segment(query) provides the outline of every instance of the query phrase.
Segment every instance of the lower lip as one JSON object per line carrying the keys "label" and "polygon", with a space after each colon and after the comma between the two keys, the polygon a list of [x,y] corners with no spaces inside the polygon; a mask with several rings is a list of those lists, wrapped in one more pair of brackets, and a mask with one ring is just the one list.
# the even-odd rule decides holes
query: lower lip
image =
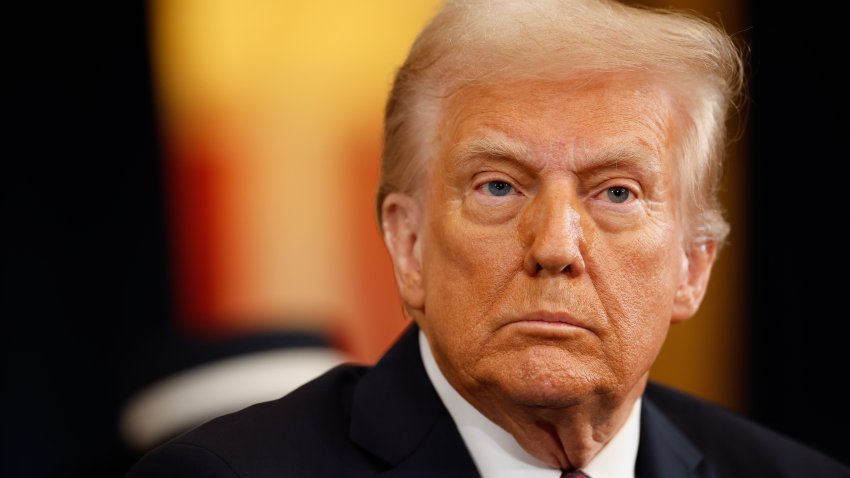
{"label": "lower lip", "polygon": [[573,334],[579,331],[586,330],[581,327],[569,323],[553,321],[531,320],[524,320],[520,321],[514,322],[510,325],[512,325],[527,333],[531,333],[549,335],[558,335]]}

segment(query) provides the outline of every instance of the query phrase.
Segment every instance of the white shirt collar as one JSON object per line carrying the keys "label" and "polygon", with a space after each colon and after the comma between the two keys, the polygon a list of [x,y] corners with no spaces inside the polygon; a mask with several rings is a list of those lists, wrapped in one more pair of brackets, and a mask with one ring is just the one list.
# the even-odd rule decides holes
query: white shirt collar
{"label": "white shirt collar", "polygon": [[[509,433],[484,416],[468,402],[451,386],[438,367],[424,333],[420,329],[419,334],[420,351],[427,375],[457,426],[461,436],[483,478],[559,478],[562,471],[553,469],[524,450]],[[634,472],[639,440],[641,399],[638,399],[625,423],[602,450],[582,470],[592,478],[634,478]]]}

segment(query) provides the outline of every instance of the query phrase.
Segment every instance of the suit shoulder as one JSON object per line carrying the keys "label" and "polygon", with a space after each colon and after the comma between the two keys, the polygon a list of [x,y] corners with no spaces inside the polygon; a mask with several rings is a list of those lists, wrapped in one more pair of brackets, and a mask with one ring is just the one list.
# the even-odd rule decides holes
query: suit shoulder
{"label": "suit shoulder", "polygon": [[[307,462],[313,457],[328,456],[316,447],[317,443],[336,453],[348,444],[347,435],[349,426],[352,395],[357,384],[369,367],[346,364],[338,366],[278,399],[253,405],[241,410],[215,418],[173,439],[148,453],[134,467],[132,477],[155,476],[175,476],[161,473],[145,474],[143,470],[184,470],[191,466],[199,471],[195,474],[184,473],[180,476],[234,476],[257,477],[273,476],[287,470],[294,472],[293,476],[301,476],[298,471],[321,465]],[[216,469],[218,473],[206,473],[207,469]]]}
{"label": "suit shoulder", "polygon": [[809,476],[850,477],[850,468],[816,449],[777,432],[713,403],[658,384],[650,383],[644,396],[654,405],[705,454],[707,460],[722,469],[736,469],[777,470],[777,476],[784,476],[779,470],[805,470],[804,474]]}
{"label": "suit shoulder", "polygon": [[198,446],[180,443],[169,443],[152,451],[141,460],[132,466],[125,478],[145,478],[149,477],[168,478],[201,477],[216,478],[235,478],[239,476],[222,457],[207,449]]}

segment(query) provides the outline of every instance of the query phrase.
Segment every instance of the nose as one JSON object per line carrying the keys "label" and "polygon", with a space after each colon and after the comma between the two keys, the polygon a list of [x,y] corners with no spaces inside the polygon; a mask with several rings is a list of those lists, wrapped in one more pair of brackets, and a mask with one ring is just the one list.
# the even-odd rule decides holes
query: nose
{"label": "nose", "polygon": [[524,267],[527,273],[533,276],[546,275],[550,276],[563,275],[574,277],[581,275],[585,270],[582,246],[584,240],[577,196],[567,188],[563,187],[540,192],[526,211],[526,216],[520,224],[528,248],[524,260]]}

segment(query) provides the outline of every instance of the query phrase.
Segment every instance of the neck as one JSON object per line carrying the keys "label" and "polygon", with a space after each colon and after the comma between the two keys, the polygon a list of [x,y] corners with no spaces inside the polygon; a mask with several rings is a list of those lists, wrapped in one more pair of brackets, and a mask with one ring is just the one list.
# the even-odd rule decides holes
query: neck
{"label": "neck", "polygon": [[521,447],[532,456],[554,468],[568,469],[585,467],[605,446],[625,424],[646,386],[649,374],[643,375],[636,384],[620,393],[589,394],[565,389],[558,406],[548,406],[537,403],[524,403],[495,385],[489,386],[464,387],[452,380],[452,375],[442,373],[451,386],[470,404],[488,419],[510,433]]}
{"label": "neck", "polygon": [[486,417],[510,433],[524,450],[551,467],[563,469],[581,468],[586,466],[624,425],[645,388],[648,376],[644,376],[637,385],[621,396],[608,394],[577,398],[571,405],[559,408],[551,408],[515,403],[506,399],[497,391],[478,390],[472,395],[453,384],[452,385],[467,401]]}

